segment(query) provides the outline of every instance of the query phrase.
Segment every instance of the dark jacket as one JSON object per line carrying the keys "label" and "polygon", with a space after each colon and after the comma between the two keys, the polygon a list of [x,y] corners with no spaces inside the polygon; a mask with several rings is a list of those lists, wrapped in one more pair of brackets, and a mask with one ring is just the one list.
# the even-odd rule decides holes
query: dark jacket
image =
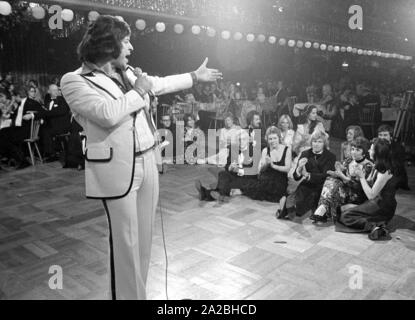
{"label": "dark jacket", "polygon": [[[335,167],[336,156],[325,148],[321,155],[315,155],[312,151],[312,149],[309,149],[302,152],[300,159],[305,158],[309,159],[305,167],[308,173],[310,173],[310,177],[309,181],[304,180],[301,184],[309,187],[316,188],[322,188],[325,181],[328,176],[327,171],[331,170],[334,171]],[[298,181],[302,178],[298,175],[295,169],[294,175],[294,179]]]}
{"label": "dark jacket", "polygon": [[50,98],[47,100],[45,100],[45,111],[43,112],[43,116],[46,121],[43,127],[56,131],[64,130],[69,130],[70,124],[70,120],[71,116],[69,107],[63,97],[58,97],[53,100],[54,104],[50,111],[49,108],[51,102]]}

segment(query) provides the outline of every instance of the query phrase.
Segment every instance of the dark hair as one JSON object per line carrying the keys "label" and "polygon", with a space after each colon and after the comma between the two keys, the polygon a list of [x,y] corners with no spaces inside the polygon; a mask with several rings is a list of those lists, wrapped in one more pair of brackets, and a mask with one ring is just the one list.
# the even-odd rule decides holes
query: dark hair
{"label": "dark hair", "polygon": [[16,88],[16,95],[20,97],[20,98],[24,98],[27,97],[27,92],[28,90],[23,86],[19,86],[21,87]]}
{"label": "dark hair", "polygon": [[38,81],[34,79],[29,80],[29,83],[32,82],[33,82],[33,83],[37,88],[38,86]]}
{"label": "dark hair", "polygon": [[370,147],[370,143],[369,140],[364,137],[361,136],[356,138],[351,142],[351,146],[357,148],[361,149],[363,150],[363,154],[366,156]]}
{"label": "dark hair", "polygon": [[36,92],[37,88],[33,86],[29,86],[27,87],[26,88],[26,92],[27,94],[30,90],[34,89]]}
{"label": "dark hair", "polygon": [[392,137],[393,133],[393,130],[391,126],[386,124],[384,125],[382,125],[378,128],[377,133],[379,134],[381,132],[389,132],[391,137]]}
{"label": "dark hair", "polygon": [[385,173],[386,171],[390,171],[393,175],[394,169],[392,163],[392,158],[391,147],[389,142],[383,139],[378,139],[374,144],[374,155],[375,169],[381,173]]}
{"label": "dark hair", "polygon": [[[317,106],[313,105],[308,105],[301,115],[299,121],[300,124],[304,124],[307,123],[309,114],[311,113],[313,109],[318,109]],[[312,134],[317,125],[320,121],[316,120],[312,121],[311,122],[309,128],[309,134]]]}
{"label": "dark hair", "polygon": [[[196,121],[196,119],[194,115],[190,114],[184,114],[183,119],[185,127],[186,126],[189,120],[192,119],[195,121]],[[196,127],[196,124],[195,125]]]}
{"label": "dark hair", "polygon": [[90,25],[78,47],[77,53],[81,62],[89,62],[96,63],[102,61],[115,59],[121,54],[121,41],[132,33],[127,23],[124,22],[113,16],[105,15],[101,15],[96,21]]}
{"label": "dark hair", "polygon": [[229,112],[227,112],[223,115],[223,119],[226,120],[228,118],[229,118],[233,121],[231,122],[235,122],[235,115],[234,117],[233,113]]}
{"label": "dark hair", "polygon": [[255,114],[256,115],[260,116],[259,112],[255,111],[257,110],[253,110],[249,112],[246,117],[246,121],[248,125],[249,126],[252,122],[254,118]]}

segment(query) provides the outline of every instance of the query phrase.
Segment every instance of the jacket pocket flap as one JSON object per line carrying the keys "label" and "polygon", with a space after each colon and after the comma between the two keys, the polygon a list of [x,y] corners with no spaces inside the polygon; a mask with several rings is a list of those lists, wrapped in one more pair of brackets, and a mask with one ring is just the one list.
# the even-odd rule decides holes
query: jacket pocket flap
{"label": "jacket pocket flap", "polygon": [[110,148],[87,148],[85,152],[85,159],[90,162],[108,162],[112,159],[113,151],[112,147],[108,147]]}

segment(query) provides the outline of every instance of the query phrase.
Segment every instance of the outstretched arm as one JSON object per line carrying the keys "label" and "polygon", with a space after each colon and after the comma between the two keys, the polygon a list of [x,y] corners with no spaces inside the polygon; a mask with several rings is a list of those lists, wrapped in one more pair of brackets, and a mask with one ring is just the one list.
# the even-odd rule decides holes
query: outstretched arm
{"label": "outstretched arm", "polygon": [[156,95],[161,95],[165,94],[179,91],[184,90],[190,88],[197,82],[210,82],[215,81],[222,78],[222,73],[218,71],[220,70],[208,68],[207,67],[208,58],[206,58],[199,68],[193,72],[163,77],[149,76],[147,74],[142,72],[140,68],[136,68],[134,71],[135,77],[142,76],[147,76],[152,83],[152,87],[151,91]]}

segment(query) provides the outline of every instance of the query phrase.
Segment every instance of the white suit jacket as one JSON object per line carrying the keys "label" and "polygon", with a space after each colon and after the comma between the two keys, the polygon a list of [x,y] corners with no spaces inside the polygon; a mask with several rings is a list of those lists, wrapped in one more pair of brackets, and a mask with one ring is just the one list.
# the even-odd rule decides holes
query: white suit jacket
{"label": "white suit jacket", "polygon": [[[86,160],[85,171],[86,193],[87,198],[106,199],[122,198],[128,194],[132,186],[135,164],[135,154],[137,150],[135,125],[148,125],[139,121],[134,121],[137,111],[144,106],[149,108],[149,97],[142,98],[134,89],[124,94],[114,81],[103,73],[93,71],[85,64],[74,72],[66,73],[61,80],[62,93],[75,117],[76,121],[82,126],[87,137],[85,155]],[[193,83],[190,73],[164,77],[150,77],[153,85],[151,90],[157,95],[183,90],[192,87]],[[131,70],[127,70],[127,76],[133,85],[136,79]]]}

